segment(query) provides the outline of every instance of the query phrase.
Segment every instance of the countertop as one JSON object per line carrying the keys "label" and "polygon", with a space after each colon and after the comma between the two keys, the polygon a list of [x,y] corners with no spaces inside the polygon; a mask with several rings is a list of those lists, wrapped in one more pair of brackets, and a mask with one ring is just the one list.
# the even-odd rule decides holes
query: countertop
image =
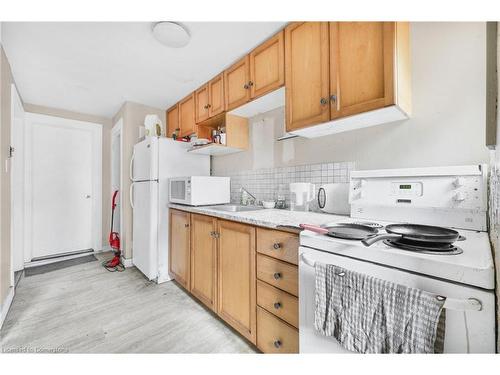
{"label": "countertop", "polygon": [[303,223],[316,225],[325,224],[331,222],[338,222],[344,220],[350,216],[334,215],[321,213],[311,212],[293,211],[285,209],[262,209],[253,211],[237,212],[231,212],[215,210],[206,206],[189,206],[171,203],[168,207],[180,210],[195,213],[211,216],[228,220],[254,225],[268,228],[289,230],[296,231],[300,230],[299,224]]}

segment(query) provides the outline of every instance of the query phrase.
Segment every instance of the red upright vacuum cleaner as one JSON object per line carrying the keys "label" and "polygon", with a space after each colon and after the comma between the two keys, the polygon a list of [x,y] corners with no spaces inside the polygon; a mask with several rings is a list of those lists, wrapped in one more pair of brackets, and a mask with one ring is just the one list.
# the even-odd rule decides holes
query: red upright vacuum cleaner
{"label": "red upright vacuum cleaner", "polygon": [[117,271],[122,271],[125,269],[121,263],[121,257],[120,242],[119,233],[113,231],[114,218],[114,214],[116,206],[117,206],[116,201],[117,196],[119,191],[117,190],[113,193],[112,202],[112,208],[111,227],[109,235],[109,244],[113,250],[115,256],[110,260],[103,263],[104,266],[107,270],[112,272]]}

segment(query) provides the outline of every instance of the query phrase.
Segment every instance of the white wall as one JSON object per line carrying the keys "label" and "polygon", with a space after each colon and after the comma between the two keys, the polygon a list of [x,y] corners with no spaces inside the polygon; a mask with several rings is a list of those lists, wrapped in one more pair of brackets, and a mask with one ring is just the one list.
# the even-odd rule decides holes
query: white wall
{"label": "white wall", "polygon": [[[440,23],[411,23],[412,96],[413,114],[407,121],[332,135],[312,140],[297,139],[274,143],[273,157],[268,159],[269,167],[331,161],[355,161],[357,169],[389,168],[440,165],[455,165],[485,163],[489,162],[489,154],[485,144],[485,54],[486,28],[485,23]],[[253,150],[243,153],[213,158],[213,173],[227,173],[240,169],[251,169],[255,166]],[[264,142],[269,142],[269,135],[265,130],[252,133],[251,149]],[[279,111],[273,111],[266,119],[267,124],[281,125],[283,119]]]}

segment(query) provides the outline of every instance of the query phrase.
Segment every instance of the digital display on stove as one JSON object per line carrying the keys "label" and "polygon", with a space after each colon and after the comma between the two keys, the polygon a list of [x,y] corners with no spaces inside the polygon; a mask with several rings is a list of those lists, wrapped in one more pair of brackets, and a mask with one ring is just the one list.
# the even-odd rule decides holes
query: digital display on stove
{"label": "digital display on stove", "polygon": [[399,185],[399,189],[405,190],[409,190],[412,189],[412,185],[410,184],[402,184],[404,185]]}

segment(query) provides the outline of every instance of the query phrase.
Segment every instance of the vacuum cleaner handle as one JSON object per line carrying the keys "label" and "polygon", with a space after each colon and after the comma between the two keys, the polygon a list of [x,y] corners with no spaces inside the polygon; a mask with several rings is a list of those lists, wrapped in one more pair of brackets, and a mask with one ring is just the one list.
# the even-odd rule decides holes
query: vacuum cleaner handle
{"label": "vacuum cleaner handle", "polygon": [[116,190],[113,195],[112,200],[112,209],[114,210],[117,204],[116,203],[116,198],[119,191],[117,190]]}

